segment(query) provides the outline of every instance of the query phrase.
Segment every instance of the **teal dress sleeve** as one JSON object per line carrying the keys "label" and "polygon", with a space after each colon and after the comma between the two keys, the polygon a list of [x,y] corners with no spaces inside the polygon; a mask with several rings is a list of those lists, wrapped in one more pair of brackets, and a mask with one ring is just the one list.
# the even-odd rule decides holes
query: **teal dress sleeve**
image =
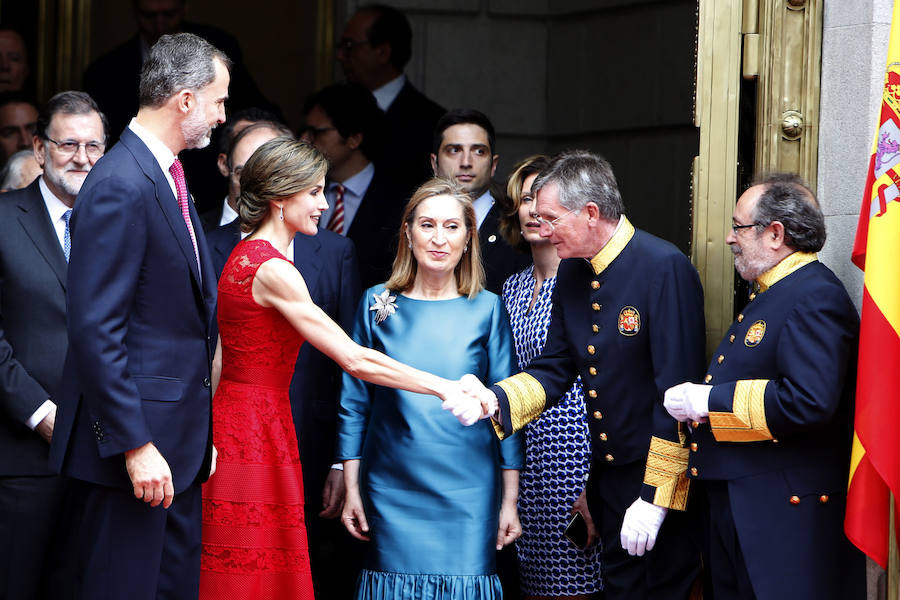
{"label": "teal dress sleeve", "polygon": [[[371,409],[372,385],[345,372],[342,375],[341,395],[338,416],[337,442],[335,451],[337,460],[361,459]],[[370,348],[372,347],[371,319],[368,318],[368,305],[374,288],[369,288],[359,303],[351,337],[359,345]]]}
{"label": "teal dress sleeve", "polygon": [[[496,296],[491,317],[491,330],[488,340],[487,354],[489,359],[487,375],[484,384],[489,385],[518,372],[514,346],[508,314],[501,298]],[[524,466],[524,436],[520,431],[502,441],[498,440],[500,452],[500,465],[501,469],[521,470]]]}

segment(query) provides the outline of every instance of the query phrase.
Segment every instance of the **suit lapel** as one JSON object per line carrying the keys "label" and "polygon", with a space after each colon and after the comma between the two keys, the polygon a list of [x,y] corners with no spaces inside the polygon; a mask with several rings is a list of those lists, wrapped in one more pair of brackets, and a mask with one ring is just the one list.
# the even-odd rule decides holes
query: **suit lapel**
{"label": "suit lapel", "polygon": [[300,272],[307,286],[310,295],[314,298],[317,290],[320,272],[320,266],[321,262],[318,256],[321,249],[321,243],[317,236],[308,236],[297,233],[294,239],[294,263],[296,267]]}
{"label": "suit lapel", "polygon": [[27,192],[19,202],[20,211],[19,216],[19,222],[35,246],[38,251],[47,262],[58,279],[64,291],[66,286],[67,264],[55,230],[51,222],[41,195],[38,180],[29,185]]}

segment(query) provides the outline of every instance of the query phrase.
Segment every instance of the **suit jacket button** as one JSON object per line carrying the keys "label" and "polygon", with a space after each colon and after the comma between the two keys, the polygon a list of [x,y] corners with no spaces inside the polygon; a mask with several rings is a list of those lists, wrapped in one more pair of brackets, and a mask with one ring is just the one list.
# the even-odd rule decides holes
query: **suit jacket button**
{"label": "suit jacket button", "polygon": [[598,333],[599,331],[599,327],[597,324],[593,324],[592,326],[592,330],[594,333]]}
{"label": "suit jacket button", "polygon": [[733,343],[735,339],[735,335],[733,334],[732,333],[729,337],[729,342],[732,343]]}
{"label": "suit jacket button", "polygon": [[725,358],[724,355],[719,355],[717,359],[717,362],[718,364],[722,364],[723,363]]}
{"label": "suit jacket button", "polygon": [[596,420],[601,420],[603,417],[601,411],[597,410],[598,411],[594,411],[593,416]]}
{"label": "suit jacket button", "polygon": [[595,347],[592,345],[588,345],[587,348],[587,352],[592,355],[595,354]]}
{"label": "suit jacket button", "polygon": [[749,300],[751,301],[755,300],[756,294],[757,293],[751,293],[749,296]]}
{"label": "suit jacket button", "polygon": [[739,314],[737,317],[737,320],[739,323],[743,321],[744,317],[744,315],[743,314]]}
{"label": "suit jacket button", "polygon": [[592,398],[597,398],[598,393],[594,390],[589,390],[588,393],[589,397]]}
{"label": "suit jacket button", "polygon": [[605,457],[606,462],[613,462],[614,460],[614,459],[613,455],[609,454],[606,454]]}
{"label": "suit jacket button", "polygon": [[600,433],[599,436],[598,436],[600,440],[604,442],[607,441],[608,437],[606,433]]}
{"label": "suit jacket button", "polygon": [[211,385],[210,379],[208,377],[203,379],[203,386],[209,388]]}
{"label": "suit jacket button", "polygon": [[705,384],[706,383],[708,383],[712,380],[712,376],[711,374],[707,374],[704,379]]}
{"label": "suit jacket button", "polygon": [[692,476],[698,476],[699,472],[697,468],[698,467],[691,467],[690,472]]}
{"label": "suit jacket button", "polygon": [[698,429],[701,424],[699,421],[692,421],[691,425],[692,429]]}
{"label": "suit jacket button", "polygon": [[820,503],[824,504],[828,502],[830,498],[829,497],[828,495],[821,495],[819,499]]}
{"label": "suit jacket button", "polygon": [[800,498],[796,495],[792,495],[789,500],[789,502],[793,505],[798,505],[800,502]]}
{"label": "suit jacket button", "polygon": [[690,448],[692,452],[697,452],[698,450],[698,444],[695,442],[694,442],[690,444]]}
{"label": "suit jacket button", "polygon": [[601,305],[598,303],[593,303],[592,305],[592,309],[595,311],[600,311],[601,309]]}
{"label": "suit jacket button", "polygon": [[591,283],[591,285],[592,289],[596,290],[599,289],[600,285],[600,284],[598,281],[594,280]]}
{"label": "suit jacket button", "polygon": [[492,234],[488,237],[488,241],[489,243],[493,243],[497,240],[497,236]]}
{"label": "suit jacket button", "polygon": [[597,374],[597,370],[595,367],[591,366],[590,368],[589,366],[589,374],[593,376],[596,376]]}

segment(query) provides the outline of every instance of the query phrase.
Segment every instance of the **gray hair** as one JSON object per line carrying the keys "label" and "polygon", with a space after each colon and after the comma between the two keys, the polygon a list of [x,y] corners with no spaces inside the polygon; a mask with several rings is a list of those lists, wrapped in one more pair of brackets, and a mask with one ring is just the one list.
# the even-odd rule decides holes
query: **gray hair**
{"label": "gray hair", "polygon": [[219,59],[230,72],[232,62],[224,53],[202,38],[191,33],[179,33],[172,35],[162,35],[150,50],[149,56],[141,71],[139,93],[139,107],[158,107],[179,91],[185,89],[197,91],[212,83],[215,78],[215,68],[214,59]]}
{"label": "gray hair", "polygon": [[102,140],[104,144],[108,141],[108,122],[106,117],[92,97],[83,91],[69,90],[58,93],[51,97],[40,111],[36,122],[35,135],[43,139],[49,139],[48,131],[53,117],[58,114],[75,115],[88,115],[95,112],[100,119],[103,130],[104,139]]}
{"label": "gray hair", "polygon": [[552,183],[557,185],[560,205],[569,210],[576,211],[580,210],[589,202],[593,202],[598,206],[600,215],[605,219],[617,221],[624,211],[624,205],[610,164],[599,155],[583,150],[571,150],[558,154],[533,182],[532,193],[536,195],[538,191],[548,184]]}
{"label": "gray hair", "polygon": [[757,200],[754,220],[758,227],[765,227],[777,220],[784,226],[785,243],[788,247],[801,252],[818,252],[824,245],[826,238],[826,231],[824,217],[815,196],[801,177],[793,173],[769,173],[754,179],[752,186],[764,186],[764,190]]}
{"label": "gray hair", "polygon": [[0,172],[0,190],[11,190],[20,189],[32,183],[32,181],[22,181],[23,178],[22,169],[25,162],[28,158],[34,159],[34,154],[32,149],[25,149],[16,152],[10,156],[5,165]]}

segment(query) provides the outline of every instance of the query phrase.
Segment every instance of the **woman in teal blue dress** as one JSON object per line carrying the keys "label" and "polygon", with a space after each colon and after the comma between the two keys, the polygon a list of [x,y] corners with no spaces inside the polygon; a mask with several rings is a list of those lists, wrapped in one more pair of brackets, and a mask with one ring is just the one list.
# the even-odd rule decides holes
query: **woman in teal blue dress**
{"label": "woman in teal blue dress", "polygon": [[[495,549],[512,542],[521,532],[516,507],[523,450],[519,435],[499,443],[489,419],[465,428],[432,397],[371,385],[345,374],[338,427],[338,457],[343,460],[347,494],[341,520],[353,536],[371,542],[357,588],[357,599],[392,599],[489,600],[503,597],[495,566]],[[353,336],[358,342],[425,371],[456,379],[470,372],[483,381],[496,381],[515,372],[515,357],[507,315],[499,297],[482,289],[484,275],[480,262],[474,210],[468,197],[454,183],[436,178],[423,185],[411,198],[404,214],[398,254],[390,281],[367,290],[359,309]]]}

